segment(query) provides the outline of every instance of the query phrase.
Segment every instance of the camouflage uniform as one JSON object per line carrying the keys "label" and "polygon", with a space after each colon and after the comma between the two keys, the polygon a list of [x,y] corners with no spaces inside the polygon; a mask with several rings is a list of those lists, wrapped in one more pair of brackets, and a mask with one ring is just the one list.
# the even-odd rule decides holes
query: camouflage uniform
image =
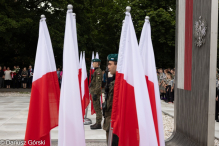
{"label": "camouflage uniform", "polygon": [[109,86],[109,90],[107,102],[107,108],[105,112],[105,117],[103,125],[103,128],[106,132],[107,141],[108,141],[109,127],[110,129],[111,114],[112,110],[113,98],[114,88],[115,80],[111,81],[113,82],[110,82]]}
{"label": "camouflage uniform", "polygon": [[92,79],[89,89],[92,96],[92,98],[95,94],[97,97],[97,99],[96,100],[92,99],[93,101],[94,111],[95,109],[96,115],[96,122],[97,124],[101,124],[102,119],[102,115],[100,105],[101,88],[102,84],[102,77],[103,79],[102,70],[100,68],[96,68],[95,71],[92,76]]}

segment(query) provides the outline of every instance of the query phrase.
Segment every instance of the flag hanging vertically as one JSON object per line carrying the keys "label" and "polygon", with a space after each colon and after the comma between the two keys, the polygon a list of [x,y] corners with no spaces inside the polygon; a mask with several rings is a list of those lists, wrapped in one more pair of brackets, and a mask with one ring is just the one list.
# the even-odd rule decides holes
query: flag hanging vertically
{"label": "flag hanging vertically", "polygon": [[85,52],[83,52],[82,67],[81,82],[81,91],[82,95],[81,93],[82,97],[82,106],[83,118],[85,114],[85,109],[86,109],[89,103],[89,92],[88,85],[87,72],[86,67],[85,56]]}
{"label": "flag hanging vertically", "polygon": [[94,58],[94,51],[92,51],[92,56],[90,69],[89,80],[89,85],[91,82],[91,75],[93,74],[94,70],[92,63],[94,63],[92,61]]}
{"label": "flag hanging vertically", "polygon": [[[79,69],[78,76],[79,81],[80,95],[81,101],[81,105],[83,106],[82,96],[81,82],[83,81],[81,81],[82,77],[82,59],[83,61],[82,54],[82,50],[80,53]],[[82,111],[82,114],[84,112]],[[83,107],[82,108],[83,111],[83,108]],[[84,115],[85,114],[83,114],[83,115]]]}
{"label": "flag hanging vertically", "polygon": [[80,93],[78,74],[78,64],[76,50],[74,49],[77,49],[74,44],[78,41],[73,38],[74,31],[77,30],[73,28],[73,24],[72,5],[68,5],[68,10],[66,16],[66,20],[65,35],[64,39],[63,60],[63,75],[61,93],[60,100],[59,117],[58,146],[68,146],[72,145],[79,146],[85,146],[85,139],[83,123],[82,111]]}
{"label": "flag hanging vertically", "polygon": [[149,17],[146,17],[145,21],[141,34],[140,42],[139,46],[141,57],[142,60],[144,73],[146,80],[151,106],[156,133],[158,144],[160,146],[165,146],[164,138],[164,134],[162,116],[161,105],[160,100],[160,96],[157,77],[155,60],[152,42],[151,37],[151,28],[149,20]]}
{"label": "flag hanging vertically", "polygon": [[[124,28],[125,37],[124,35],[125,43],[124,51],[119,51],[119,55],[121,55],[120,60],[122,66],[117,66],[118,70],[118,74],[120,74],[120,79],[116,78],[120,83],[119,93],[119,97],[116,101],[119,103],[115,105],[119,106],[116,108],[118,116],[114,122],[113,131],[119,138],[119,145],[124,146],[158,146],[153,120],[148,91],[143,68],[137,40],[134,28],[132,21],[131,15],[128,11],[126,13]],[[115,123],[118,125],[115,128]],[[113,98],[113,105],[115,101]],[[130,10],[130,6],[128,9]]]}
{"label": "flag hanging vertically", "polygon": [[[89,83],[90,85],[91,81],[91,78],[95,70],[94,69],[93,65],[92,64],[93,64],[92,60],[94,59],[94,52],[93,50],[92,54],[91,66],[90,70]],[[96,113],[94,109],[92,100],[92,96],[90,93],[91,107],[91,115],[95,114]]]}
{"label": "flag hanging vertically", "polygon": [[50,135],[50,130],[58,125],[59,102],[60,92],[55,62],[51,41],[50,37],[46,23],[46,19],[44,15],[41,16],[39,31],[39,36],[36,55],[35,62],[33,80],[31,94],[29,109],[26,131],[25,137],[26,145],[29,145],[28,141],[31,140],[39,141],[41,140],[45,142],[45,146],[51,146]]}

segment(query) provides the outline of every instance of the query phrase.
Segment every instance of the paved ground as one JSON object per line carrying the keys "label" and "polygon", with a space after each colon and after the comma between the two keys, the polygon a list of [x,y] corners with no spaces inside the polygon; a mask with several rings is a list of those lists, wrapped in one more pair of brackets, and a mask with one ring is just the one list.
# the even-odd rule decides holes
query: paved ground
{"label": "paved ground", "polygon": [[[172,117],[174,117],[174,104],[172,104],[166,103],[162,101],[161,103],[162,107],[162,109],[163,113],[164,113]],[[218,139],[219,139],[219,122],[215,122],[215,138]]]}
{"label": "paved ground", "polygon": [[[27,92],[16,93],[10,92],[12,93],[4,93],[0,92],[0,144],[2,139],[16,140],[14,139],[20,140],[24,139],[25,132],[27,119],[29,104],[30,96],[30,92],[28,95]],[[89,125],[85,125],[85,137],[87,145],[88,146],[106,146],[105,139],[106,139],[105,132],[104,130],[90,130],[90,126]],[[174,117],[174,105],[163,102],[161,102],[162,107],[162,111],[166,114],[172,116],[170,117]],[[58,132],[58,128],[56,128],[51,131],[51,135],[53,146],[57,146]],[[216,138],[219,138],[219,123],[214,123],[216,124],[215,135]],[[91,115],[90,108],[89,106],[88,117],[93,121],[91,122],[95,123],[95,115]],[[172,133],[170,130],[170,134]]]}
{"label": "paved ground", "polygon": [[[12,96],[1,96],[1,92],[0,94],[0,139],[16,140],[20,140],[24,139],[26,126],[28,112],[29,106],[30,94],[26,94],[26,93],[21,94],[13,93]],[[105,146],[105,142],[106,138],[104,130],[90,130],[90,126],[88,125],[84,125],[85,131],[85,137],[87,144],[87,146]],[[58,133],[58,128],[59,127],[55,128],[51,131],[51,137],[54,146],[57,145]],[[94,124],[95,122],[95,115],[91,115],[90,108],[89,106],[88,114],[88,118],[90,118],[91,119]]]}

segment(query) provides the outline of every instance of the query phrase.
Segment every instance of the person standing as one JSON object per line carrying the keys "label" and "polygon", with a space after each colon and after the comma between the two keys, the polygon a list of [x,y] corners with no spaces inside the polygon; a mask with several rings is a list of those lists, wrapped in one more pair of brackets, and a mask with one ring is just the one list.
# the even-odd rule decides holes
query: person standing
{"label": "person standing", "polygon": [[13,88],[15,88],[17,84],[17,67],[15,65],[14,68],[12,75],[12,78]]}
{"label": "person standing", "polygon": [[7,70],[5,65],[3,68],[3,71],[6,71]]}
{"label": "person standing", "polygon": [[[104,119],[103,128],[106,132],[106,136],[107,142],[108,143],[109,132],[110,126],[111,116],[113,100],[114,87],[115,81],[115,77],[117,66],[117,64],[118,54],[109,54],[108,57],[108,69],[111,75],[112,74],[113,76],[111,82],[110,82],[108,87],[107,85],[105,89],[106,91],[107,93],[108,91],[108,97],[106,101],[105,100],[106,104],[105,112],[104,116],[105,115]],[[116,145],[118,144],[113,144],[118,142],[118,140],[114,134],[113,136],[113,140],[112,145]]]}
{"label": "person standing", "polygon": [[163,74],[163,70],[161,67],[159,70],[159,81],[158,79],[159,83],[160,97],[161,100],[165,100],[165,87],[163,85],[166,77],[164,73]]}
{"label": "person standing", "polygon": [[[7,87],[4,85],[6,85],[5,80],[5,75],[1,78],[3,78],[3,88]],[[7,70],[5,65],[3,68],[3,72],[5,72]]]}
{"label": "person standing", "polygon": [[25,66],[21,74],[22,78],[23,87],[25,90],[27,86],[28,72],[26,69],[26,68]]}
{"label": "person standing", "polygon": [[1,65],[0,67],[0,88],[3,88],[2,84],[3,86],[4,76],[4,70],[3,72]]}
{"label": "person standing", "polygon": [[96,113],[96,122],[95,124],[90,126],[91,129],[101,129],[102,113],[101,114],[100,101],[101,91],[102,83],[102,79],[103,77],[101,68],[100,70],[100,66],[101,60],[100,59],[94,59],[92,60],[93,64],[92,64],[95,69],[95,70],[91,78],[91,83],[89,87],[90,95],[91,93],[92,97],[94,109]]}
{"label": "person standing", "polygon": [[21,78],[22,80],[21,73],[22,71],[19,66],[17,66],[16,70],[17,76],[16,74],[17,80],[16,88],[20,88],[21,84]]}
{"label": "person standing", "polygon": [[33,72],[34,72],[31,65],[30,64],[28,71],[28,78],[29,76],[28,81],[29,88],[33,87],[32,86]]}
{"label": "person standing", "polygon": [[8,66],[7,69],[4,73],[5,74],[5,78],[6,88],[10,88],[12,78],[11,75],[12,72]]}

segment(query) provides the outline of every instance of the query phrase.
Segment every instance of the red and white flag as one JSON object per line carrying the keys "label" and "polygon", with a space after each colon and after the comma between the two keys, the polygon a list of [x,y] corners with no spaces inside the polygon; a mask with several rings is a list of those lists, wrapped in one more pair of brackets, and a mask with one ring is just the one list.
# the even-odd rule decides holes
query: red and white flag
{"label": "red and white flag", "polygon": [[77,58],[78,54],[75,53],[78,52],[74,49],[77,49],[74,44],[78,41],[74,39],[73,35],[77,29],[73,28],[73,23],[72,6],[68,6],[68,9],[66,17],[65,38],[64,38],[63,61],[63,73],[61,93],[60,100],[59,117],[58,146],[85,146],[85,137],[83,123],[82,110],[80,94],[79,82],[78,73],[78,63]]}
{"label": "red and white flag", "polygon": [[[115,85],[114,90],[117,85],[119,81],[119,97],[113,99],[113,109],[111,117],[113,121],[113,133],[119,137],[119,145],[124,146],[156,146],[158,145],[156,137],[156,134],[154,126],[152,114],[147,86],[144,73],[143,66],[140,54],[137,40],[135,32],[130,13],[126,12],[125,22],[123,28],[124,26],[124,38],[119,41],[124,41],[123,45],[125,45],[121,52],[119,49],[119,58],[117,66],[117,71]],[[114,117],[116,112],[118,116]],[[117,92],[118,87],[114,92]],[[117,106],[115,108],[114,104]]]}
{"label": "red and white flag", "polygon": [[154,124],[156,132],[157,140],[159,146],[165,146],[164,135],[163,125],[162,116],[161,105],[160,100],[160,96],[157,77],[155,60],[152,42],[151,37],[151,28],[149,20],[149,17],[146,17],[144,25],[142,30],[139,47],[141,56],[142,58],[143,68],[145,76],[148,89],[149,96],[151,105],[152,115],[153,113]]}
{"label": "red and white flag", "polygon": [[51,146],[50,135],[50,130],[59,125],[58,124],[59,104],[60,91],[56,69],[55,61],[52,46],[50,37],[46,23],[46,18],[42,17],[40,21],[39,34],[35,63],[32,87],[31,94],[29,109],[26,131],[25,137],[26,145],[30,145],[31,140],[40,141],[42,140],[45,144],[45,146]]}
{"label": "red and white flag", "polygon": [[[95,70],[94,69],[94,68],[92,64],[93,64],[92,60],[94,59],[94,52],[92,52],[92,56],[91,65],[90,71],[89,82],[90,85],[91,81],[91,77],[93,74]],[[96,113],[94,109],[92,100],[92,96],[90,93],[91,107],[91,115],[95,114]]]}
{"label": "red and white flag", "polygon": [[91,76],[94,72],[94,69],[92,64],[93,62],[92,61],[94,58],[94,52],[92,50],[92,54],[91,65],[90,69],[89,82],[90,85],[91,81]]}
{"label": "red and white flag", "polygon": [[87,72],[85,58],[85,52],[83,52],[82,67],[81,82],[81,91],[82,95],[81,93],[82,97],[82,106],[83,118],[85,115],[85,111],[86,109],[89,104],[89,92],[88,85]]}

